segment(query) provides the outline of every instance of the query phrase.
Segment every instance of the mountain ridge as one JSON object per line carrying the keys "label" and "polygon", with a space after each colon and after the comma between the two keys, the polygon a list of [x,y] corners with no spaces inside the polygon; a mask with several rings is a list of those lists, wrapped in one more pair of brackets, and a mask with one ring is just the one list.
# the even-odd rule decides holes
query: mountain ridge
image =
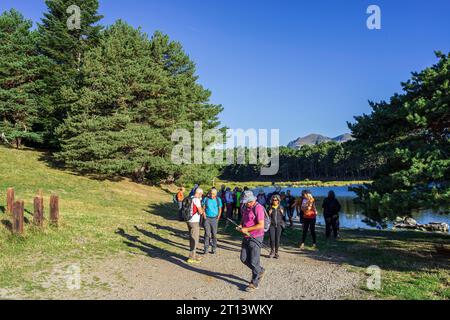
{"label": "mountain ridge", "polygon": [[351,134],[347,133],[340,135],[337,136],[333,138],[325,136],[320,134],[313,133],[302,137],[300,137],[290,142],[287,146],[290,148],[296,149],[300,148],[305,145],[315,145],[327,142],[334,141],[338,142],[339,143],[343,143],[348,141],[353,140]]}

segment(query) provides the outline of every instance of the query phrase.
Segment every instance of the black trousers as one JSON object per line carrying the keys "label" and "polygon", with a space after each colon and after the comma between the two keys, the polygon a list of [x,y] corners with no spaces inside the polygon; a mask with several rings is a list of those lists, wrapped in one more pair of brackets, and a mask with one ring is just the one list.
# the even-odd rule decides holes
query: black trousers
{"label": "black trousers", "polygon": [[261,248],[263,240],[263,236],[259,238],[244,238],[242,243],[241,254],[240,256],[241,262],[251,269],[252,273],[252,279],[251,283],[258,287],[259,282],[259,278],[260,274],[265,270],[261,267],[260,262]]}
{"label": "black trousers", "polygon": [[272,251],[278,252],[278,251],[280,244],[281,236],[282,232],[282,228],[280,225],[276,226],[271,224],[270,227],[269,232],[270,240],[270,244]]}
{"label": "black trousers", "polygon": [[329,238],[331,234],[332,230],[333,231],[333,235],[335,239],[337,238],[339,229],[339,215],[332,215],[334,216],[329,216],[325,217],[326,229],[326,238]]}
{"label": "black trousers", "polygon": [[306,238],[308,231],[309,230],[310,230],[313,241],[313,244],[316,244],[316,231],[315,233],[316,218],[311,219],[309,218],[303,218],[303,226],[302,239],[302,243],[305,243]]}

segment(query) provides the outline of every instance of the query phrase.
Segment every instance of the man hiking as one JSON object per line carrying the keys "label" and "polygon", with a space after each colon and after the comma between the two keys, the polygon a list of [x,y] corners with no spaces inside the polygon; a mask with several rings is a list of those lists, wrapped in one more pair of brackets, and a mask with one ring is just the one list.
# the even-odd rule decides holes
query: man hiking
{"label": "man hiking", "polygon": [[208,254],[209,247],[211,244],[211,253],[215,255],[217,248],[217,234],[218,222],[221,216],[223,208],[222,200],[217,196],[217,191],[214,187],[210,192],[207,197],[205,197],[202,203],[205,212],[204,227],[205,231],[204,242],[204,255]]}
{"label": "man hiking", "polygon": [[196,252],[199,241],[200,225],[200,220],[201,216],[204,216],[204,212],[201,201],[202,201],[203,191],[201,188],[197,188],[192,199],[192,212],[191,217],[187,222],[189,232],[190,242],[190,254],[187,263],[192,264],[196,263],[200,263],[200,258],[198,257]]}
{"label": "man hiking", "polygon": [[265,211],[263,206],[258,203],[257,200],[252,191],[244,191],[242,198],[242,224],[236,229],[245,235],[242,244],[240,259],[252,272],[252,278],[249,285],[246,290],[247,292],[251,292],[257,289],[264,275],[265,271],[260,264],[260,260],[261,248],[263,244]]}

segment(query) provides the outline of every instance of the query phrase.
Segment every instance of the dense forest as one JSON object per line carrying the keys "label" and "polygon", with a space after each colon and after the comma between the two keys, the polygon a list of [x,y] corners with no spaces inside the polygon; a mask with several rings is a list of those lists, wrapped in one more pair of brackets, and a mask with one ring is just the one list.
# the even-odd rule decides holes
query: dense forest
{"label": "dense forest", "polygon": [[[286,147],[281,147],[279,151],[280,163],[280,167],[277,175],[273,176],[260,176],[260,165],[244,165],[238,164],[225,166],[222,170],[221,178],[228,180],[251,181],[266,181],[264,180],[279,181],[312,180],[369,180],[371,179],[380,160],[375,157],[363,156],[356,148],[354,141],[349,141],[344,143],[332,142],[321,143],[316,145],[305,145],[298,149]],[[248,155],[249,151],[247,148],[246,152]]]}
{"label": "dense forest", "polygon": [[[434,207],[448,209],[450,201],[449,94],[450,81],[449,54],[437,53],[438,62],[425,70],[412,74],[412,78],[403,84],[403,93],[395,94],[389,101],[370,102],[371,114],[354,117],[356,121],[348,124],[354,140],[343,143],[329,142],[297,149],[282,147],[280,151],[280,168],[277,176],[261,177],[258,165],[173,165],[170,156],[174,143],[170,137],[175,129],[181,128],[193,131],[195,121],[202,121],[204,129],[223,129],[218,118],[223,106],[210,103],[211,92],[199,84],[195,64],[184,51],[182,45],[159,31],[150,36],[120,20],[109,26],[101,26],[98,0],[46,0],[48,9],[35,30],[32,23],[15,9],[0,14],[0,143],[16,148],[30,147],[48,150],[52,162],[85,174],[104,177],[128,177],[140,182],[156,183],[166,181],[179,183],[209,182],[216,176],[231,180],[373,180],[373,183],[355,190],[366,211],[376,215],[390,215],[415,209]],[[81,23],[79,28],[67,28],[67,8],[76,4],[81,10]]]}

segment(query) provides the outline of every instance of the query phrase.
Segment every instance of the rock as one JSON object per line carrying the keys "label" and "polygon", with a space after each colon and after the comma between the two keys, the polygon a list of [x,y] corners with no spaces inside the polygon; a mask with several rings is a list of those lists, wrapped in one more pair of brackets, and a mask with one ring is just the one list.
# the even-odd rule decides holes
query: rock
{"label": "rock", "polygon": [[404,218],[398,216],[398,217],[395,218],[395,223],[402,223],[404,220]]}
{"label": "rock", "polygon": [[409,224],[407,225],[415,226],[417,225],[417,221],[410,217],[406,217],[404,221],[404,223]]}

